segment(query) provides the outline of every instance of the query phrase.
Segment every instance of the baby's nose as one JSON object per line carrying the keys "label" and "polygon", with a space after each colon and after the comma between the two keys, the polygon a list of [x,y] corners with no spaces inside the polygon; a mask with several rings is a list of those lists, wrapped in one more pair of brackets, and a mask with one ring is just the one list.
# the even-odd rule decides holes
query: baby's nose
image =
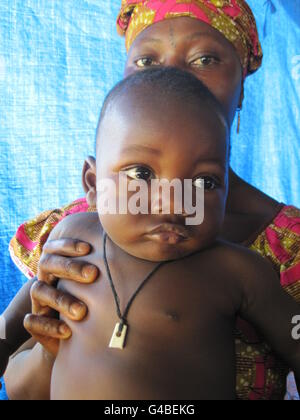
{"label": "baby's nose", "polygon": [[151,200],[151,214],[162,214],[166,215],[173,214],[182,215],[184,212],[184,204],[183,189],[182,184],[180,180],[175,180],[171,182],[167,180],[162,180],[156,185],[152,183]]}

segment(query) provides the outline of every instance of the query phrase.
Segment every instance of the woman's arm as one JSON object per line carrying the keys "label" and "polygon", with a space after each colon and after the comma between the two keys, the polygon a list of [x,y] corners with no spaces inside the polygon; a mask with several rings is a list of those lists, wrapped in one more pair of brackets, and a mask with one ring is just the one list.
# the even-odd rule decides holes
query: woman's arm
{"label": "woman's arm", "polygon": [[298,394],[300,394],[300,378],[295,377],[295,381],[297,389]]}
{"label": "woman's arm", "polygon": [[57,313],[76,322],[83,320],[87,312],[86,306],[74,297],[56,289],[57,278],[61,277],[81,283],[93,283],[99,275],[97,268],[76,259],[88,254],[91,250],[90,245],[80,241],[65,239],[50,240],[44,245],[42,257],[40,261],[38,276],[39,281],[33,280],[25,285],[4,314],[2,319],[5,326],[5,340],[0,340],[0,377],[4,373],[10,356],[29,338],[28,331],[38,344],[34,346],[32,342],[23,347],[11,358],[5,378],[7,383],[8,394],[11,399],[44,399],[49,398],[49,382],[53,361],[59,347],[59,340],[68,339],[71,334],[69,327],[57,319]]}
{"label": "woman's arm", "polygon": [[30,336],[23,326],[24,315],[31,311],[31,307],[30,290],[36,279],[34,279],[26,283],[16,296],[5,311],[0,318],[0,378],[4,374],[9,358],[22,345],[30,338]]}
{"label": "woman's arm", "polygon": [[[11,400],[48,400],[50,397],[50,386],[52,369],[58,350],[60,340],[66,340],[71,336],[71,332],[68,326],[63,322],[58,319],[50,318],[51,310],[58,310],[74,320],[81,320],[86,315],[86,307],[76,299],[64,292],[55,289],[42,282],[35,282],[31,289],[31,295],[33,310],[33,314],[27,315],[24,321],[25,328],[32,334],[33,338],[20,348],[10,359],[5,378],[7,393]],[[81,309],[81,318],[79,319],[72,313],[70,308],[75,305]],[[77,315],[80,312],[76,310]]]}
{"label": "woman's arm", "polygon": [[240,316],[256,327],[274,352],[278,354],[294,372],[298,382],[300,375],[300,340],[292,335],[294,317],[300,314],[300,306],[287,292],[283,290],[278,280],[277,274],[273,269],[270,263],[262,259],[259,255],[249,254],[249,261],[242,260],[238,263],[244,264],[244,273],[241,278],[243,287],[243,301],[240,310]]}
{"label": "woman's arm", "polygon": [[[55,289],[57,277],[61,277],[82,283],[92,283],[98,276],[98,269],[75,258],[87,255],[91,250],[89,245],[81,241],[61,239],[57,241],[50,241],[44,245],[43,252],[39,267],[38,279],[44,282],[40,283],[34,279],[26,283],[0,318],[0,378],[4,373],[10,356],[24,343],[30,338],[29,332],[32,336],[40,335],[43,340],[42,344],[49,348],[47,337],[49,329],[52,330],[62,328],[60,339],[67,338],[62,326],[55,317],[53,310],[74,321],[81,321],[86,315],[87,308],[76,299]],[[23,325],[25,315],[31,312],[30,289],[32,294],[33,312],[35,316],[31,315],[26,318],[25,329]],[[53,344],[53,336],[49,339]],[[32,288],[33,283],[36,287]]]}
{"label": "woman's arm", "polygon": [[[65,240],[47,242],[44,248],[44,253],[40,263],[38,276],[40,281],[31,283],[26,290],[27,301],[26,306],[15,307],[11,312],[13,316],[18,312],[20,316],[17,324],[18,328],[23,327],[24,315],[31,313],[25,317],[24,324],[26,329],[33,337],[35,341],[28,342],[21,348],[17,352],[10,360],[5,377],[7,392],[10,399],[46,400],[50,398],[50,382],[52,369],[59,345],[59,340],[68,338],[72,335],[69,327],[55,316],[58,313],[74,321],[81,321],[88,311],[85,305],[72,296],[56,289],[56,279],[61,276],[68,279],[83,283],[92,283],[98,276],[98,269],[75,258],[90,252],[90,246],[79,241]],[[32,302],[32,311],[29,309]]]}
{"label": "woman's arm", "polygon": [[50,387],[52,370],[55,359],[56,358],[46,351],[41,344],[35,342],[35,340],[31,339],[14,354],[11,358],[4,378],[8,397],[11,400],[50,400]]}

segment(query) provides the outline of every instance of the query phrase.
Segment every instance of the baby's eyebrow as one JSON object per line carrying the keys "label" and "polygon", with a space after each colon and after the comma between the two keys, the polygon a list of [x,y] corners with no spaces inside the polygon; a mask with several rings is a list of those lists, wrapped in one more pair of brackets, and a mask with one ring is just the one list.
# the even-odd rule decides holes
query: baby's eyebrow
{"label": "baby's eyebrow", "polygon": [[199,166],[202,164],[208,164],[215,165],[221,167],[223,168],[221,169],[226,169],[227,165],[227,161],[222,159],[214,158],[209,158],[201,157],[195,161],[195,166]]}
{"label": "baby's eyebrow", "polygon": [[129,145],[131,146],[127,146],[122,149],[122,153],[130,153],[134,152],[139,153],[144,153],[142,154],[146,153],[144,152],[156,155],[161,155],[161,150],[153,148],[154,147],[139,145]]}

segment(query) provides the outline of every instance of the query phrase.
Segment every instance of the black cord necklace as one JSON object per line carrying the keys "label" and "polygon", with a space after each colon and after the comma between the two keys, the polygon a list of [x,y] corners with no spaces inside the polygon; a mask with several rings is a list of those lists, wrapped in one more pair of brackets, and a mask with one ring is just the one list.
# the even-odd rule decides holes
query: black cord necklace
{"label": "black cord necklace", "polygon": [[108,279],[113,293],[116,305],[116,309],[120,322],[116,324],[109,346],[110,348],[114,348],[123,349],[125,345],[128,327],[128,323],[127,319],[129,311],[136,297],[146,284],[161,267],[167,264],[167,262],[163,262],[158,264],[147,276],[140,285],[132,296],[127,305],[123,314],[122,313],[120,307],[120,300],[114,285],[107,257],[107,235],[105,232],[103,243],[103,252],[104,262],[107,274]]}

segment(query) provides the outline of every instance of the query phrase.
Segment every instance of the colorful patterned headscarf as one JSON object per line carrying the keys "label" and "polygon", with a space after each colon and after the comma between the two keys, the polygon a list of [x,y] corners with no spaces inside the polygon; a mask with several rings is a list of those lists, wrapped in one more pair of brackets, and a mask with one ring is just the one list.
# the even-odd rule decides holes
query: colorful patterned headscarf
{"label": "colorful patterned headscarf", "polygon": [[149,26],[164,20],[179,17],[190,17],[203,21],[224,35],[226,39],[232,43],[237,52],[244,70],[244,77],[254,72],[261,66],[263,56],[256,25],[255,19],[251,10],[245,0],[122,0],[121,10],[117,20],[117,28],[120,35],[126,36],[126,48],[128,52],[132,44],[138,35]]}

